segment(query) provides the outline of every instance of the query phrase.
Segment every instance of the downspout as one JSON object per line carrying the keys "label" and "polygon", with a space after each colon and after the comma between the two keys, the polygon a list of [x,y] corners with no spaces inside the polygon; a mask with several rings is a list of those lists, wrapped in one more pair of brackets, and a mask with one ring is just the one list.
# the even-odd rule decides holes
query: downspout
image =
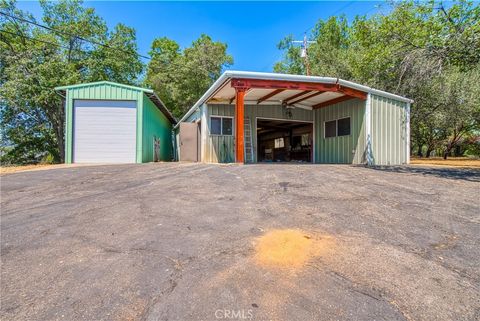
{"label": "downspout", "polygon": [[406,106],[406,136],[405,134],[406,140],[406,164],[410,164],[410,111],[411,103],[407,103]]}
{"label": "downspout", "polygon": [[371,120],[371,95],[369,92],[367,95],[365,114],[365,121],[366,143],[366,156],[367,166],[371,166],[374,165],[372,146]]}
{"label": "downspout", "polygon": [[174,161],[178,161],[177,153],[176,138],[175,131],[172,126],[171,135],[172,151],[173,151],[172,160]]}

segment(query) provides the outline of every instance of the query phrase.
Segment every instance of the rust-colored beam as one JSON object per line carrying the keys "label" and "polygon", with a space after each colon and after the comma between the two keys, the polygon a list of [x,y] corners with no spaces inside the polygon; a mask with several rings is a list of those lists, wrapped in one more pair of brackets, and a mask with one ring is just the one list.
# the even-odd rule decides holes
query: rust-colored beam
{"label": "rust-colored beam", "polygon": [[299,103],[300,102],[316,96],[321,94],[325,92],[326,91],[318,91],[314,93],[301,98],[290,103],[291,104]]}
{"label": "rust-colored beam", "polygon": [[244,99],[247,88],[236,88],[236,93],[235,114],[235,159],[237,163],[244,163]]}
{"label": "rust-colored beam", "polygon": [[347,95],[345,95],[317,104],[312,106],[313,109],[317,109],[335,104],[341,102],[352,99],[357,98]]}
{"label": "rust-colored beam", "polygon": [[342,86],[338,86],[338,91],[339,91],[347,95],[364,100],[368,99],[367,98],[367,93],[364,92],[359,90],[354,89],[347,87]]}
{"label": "rust-colored beam", "polygon": [[283,100],[284,103],[288,103],[290,101],[294,99],[302,96],[311,92],[313,90],[306,90],[291,96]]}
{"label": "rust-colored beam", "polygon": [[[330,83],[320,83],[302,82],[278,80],[250,79],[237,78],[231,80],[231,86],[235,88],[250,89],[254,88],[263,89],[304,90],[303,96],[308,91],[335,92],[341,92],[349,96],[365,100],[367,97],[367,93],[353,88],[343,86],[337,83],[334,84]],[[298,94],[286,99],[287,101],[303,95]]]}
{"label": "rust-colored beam", "polygon": [[237,79],[231,79],[231,86],[235,88],[248,88],[271,89],[282,89],[299,90],[322,91],[338,91],[338,87],[337,84],[324,84],[320,83],[298,82],[292,81],[274,80],[252,79]]}
{"label": "rust-colored beam", "polygon": [[266,95],[262,97],[257,100],[257,104],[259,104],[264,101],[284,91],[286,89],[276,89]]}

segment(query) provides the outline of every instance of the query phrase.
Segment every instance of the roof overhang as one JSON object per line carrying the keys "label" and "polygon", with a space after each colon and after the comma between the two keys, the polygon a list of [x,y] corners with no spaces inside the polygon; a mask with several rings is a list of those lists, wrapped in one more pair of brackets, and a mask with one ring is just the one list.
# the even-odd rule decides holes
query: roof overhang
{"label": "roof overhang", "polygon": [[143,92],[156,106],[169,120],[174,126],[178,122],[161,100],[152,89],[145,88],[106,81],[100,81],[98,82],[84,83],[72,85],[55,87],[54,90],[59,93],[61,93],[65,98],[66,91],[71,89],[75,89],[85,87],[103,85],[109,85]]}
{"label": "roof overhang", "polygon": [[234,104],[237,90],[245,90],[244,104],[269,105],[285,105],[312,110],[320,108],[343,101],[356,98],[365,100],[369,93],[412,104],[410,99],[337,78],[270,73],[234,71],[226,71],[221,76],[183,117],[179,122],[183,121],[188,117],[204,103],[213,104]]}

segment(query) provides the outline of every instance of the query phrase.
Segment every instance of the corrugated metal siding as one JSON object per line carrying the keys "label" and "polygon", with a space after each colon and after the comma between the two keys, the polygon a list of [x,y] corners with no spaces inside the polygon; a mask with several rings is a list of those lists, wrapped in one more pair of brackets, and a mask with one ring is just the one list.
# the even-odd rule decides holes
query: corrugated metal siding
{"label": "corrugated metal siding", "polygon": [[200,118],[201,117],[201,113],[200,108],[198,109],[191,114],[186,120],[185,118],[185,122],[192,122]]}
{"label": "corrugated metal siding", "polygon": [[[358,99],[354,99],[343,102],[319,109],[314,111],[315,125],[315,146],[316,144],[315,159],[316,163],[341,163],[356,164],[365,163],[365,126],[364,122],[365,108],[365,101]],[[351,117],[351,135],[338,137],[324,138],[324,125],[325,121],[329,121],[346,117]]]}
{"label": "corrugated metal siding", "polygon": [[373,165],[398,165],[407,163],[406,149],[407,147],[406,136],[406,103],[386,98],[380,96],[372,95],[371,121]]}
{"label": "corrugated metal siding", "polygon": [[235,113],[235,106],[226,104],[227,105],[213,104],[209,104],[208,107],[208,115],[210,116],[214,115],[225,116],[229,116],[234,117]]}
{"label": "corrugated metal siding", "polygon": [[245,105],[245,116],[249,116],[251,118],[266,118],[283,119],[292,120],[309,121],[313,121],[313,111],[309,110],[298,108],[291,109],[292,117],[287,117],[286,109],[280,105]]}
{"label": "corrugated metal siding", "polygon": [[159,151],[160,160],[165,161],[170,161],[172,158],[172,126],[170,122],[167,118],[150,99],[144,95],[143,100],[143,137],[142,160],[144,162],[150,162],[154,161],[154,137],[158,138],[160,142]]}
{"label": "corrugated metal siding", "polygon": [[227,116],[234,117],[234,105],[208,105],[208,115],[207,119],[208,123],[207,130],[208,130],[204,156],[204,162],[221,163],[229,163],[235,161],[234,152],[234,136],[210,135],[210,116]]}
{"label": "corrugated metal siding", "polygon": [[230,163],[235,162],[234,149],[234,136],[230,136],[210,135],[207,140],[207,149],[205,154],[206,162],[221,163]]}
{"label": "corrugated metal siding", "polygon": [[109,84],[98,84],[84,87],[68,89],[71,99],[104,99],[127,100],[138,100],[142,93],[142,92],[137,90],[116,86]]}
{"label": "corrugated metal siding", "polygon": [[[290,120],[309,121],[313,121],[313,111],[298,108],[292,109],[292,117],[287,116],[285,108],[279,105],[245,105],[245,117],[249,117],[252,135],[254,160],[256,162],[256,118],[285,119]],[[234,162],[234,136],[226,136],[208,135],[207,143],[205,147],[206,151],[204,161],[209,162]],[[234,117],[235,113],[235,106],[226,104],[210,104],[208,107],[208,120],[210,116],[227,116]]]}
{"label": "corrugated metal siding", "polygon": [[73,102],[75,99],[96,100],[133,100],[137,101],[137,162],[141,162],[142,131],[141,127],[142,123],[142,111],[143,109],[141,105],[143,93],[138,90],[125,88],[109,84],[99,84],[82,87],[68,89],[66,92],[66,142],[65,146],[66,150],[66,163],[72,163],[73,131]]}

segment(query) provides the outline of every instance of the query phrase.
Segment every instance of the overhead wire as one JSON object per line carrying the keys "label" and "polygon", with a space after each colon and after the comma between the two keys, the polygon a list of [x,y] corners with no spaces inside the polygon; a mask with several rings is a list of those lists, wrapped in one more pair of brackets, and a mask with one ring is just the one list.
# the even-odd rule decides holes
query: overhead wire
{"label": "overhead wire", "polygon": [[[351,1],[346,4],[333,12],[330,16],[334,16],[347,8],[355,3],[360,2],[358,1]],[[317,24],[316,22],[313,26],[309,27],[302,32],[301,34],[296,34],[299,35],[302,37],[308,32],[312,30]],[[376,9],[378,9],[379,8],[375,5],[363,14],[364,15],[365,15]],[[280,54],[283,55],[283,52]]]}
{"label": "overhead wire", "polygon": [[[113,46],[96,41],[89,39],[70,33],[53,28],[39,23],[25,18],[16,16],[11,14],[0,11],[0,14],[10,18],[43,28],[47,30],[51,31],[60,35],[63,35],[86,42],[88,42],[95,45],[104,47],[110,49],[115,50],[131,55],[135,55],[139,57],[145,59],[149,60],[153,59],[149,56],[143,55],[135,51],[131,51],[121,48]],[[24,35],[19,35],[20,36],[26,36]]]}

